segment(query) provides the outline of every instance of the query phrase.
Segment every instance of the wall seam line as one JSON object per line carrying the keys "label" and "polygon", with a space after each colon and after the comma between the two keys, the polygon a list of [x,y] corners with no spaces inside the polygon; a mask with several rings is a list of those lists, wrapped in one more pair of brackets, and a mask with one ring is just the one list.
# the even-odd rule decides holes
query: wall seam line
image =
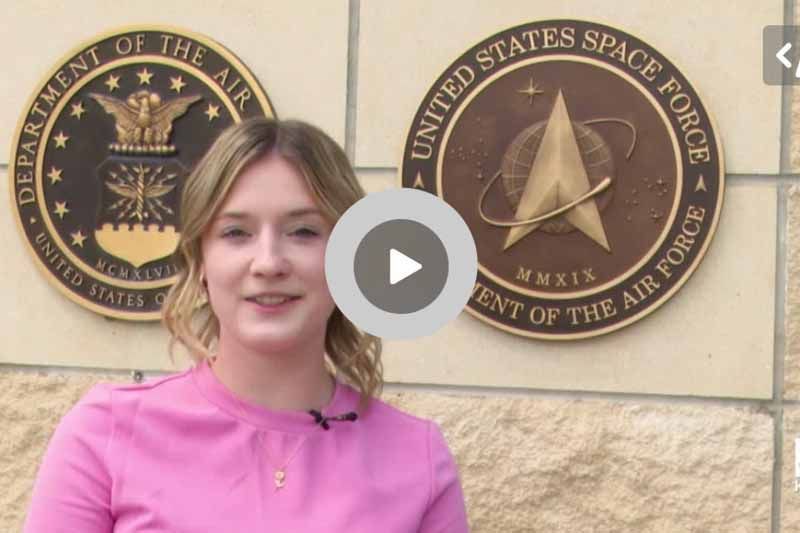
{"label": "wall seam line", "polygon": [[360,4],[359,0],[348,0],[348,42],[347,65],[346,102],[345,127],[345,152],[352,165],[355,165],[357,102],[359,24]]}
{"label": "wall seam line", "polygon": [[[771,410],[773,398],[705,396],[631,392],[565,390],[467,385],[449,385],[393,382],[387,381],[383,390],[389,393],[402,392],[450,395],[514,398],[518,397],[544,400],[551,399],[596,400],[627,402],[639,402],[653,404],[696,405],[713,405],[722,407],[745,408],[752,408],[764,411]],[[77,367],[54,365],[30,365],[0,362],[0,374],[14,372],[26,374],[73,375],[103,374],[124,377],[131,376],[133,372],[140,371],[145,379],[157,378],[183,371],[182,369],[157,371],[132,368]],[[800,400],[787,402],[800,405]]]}
{"label": "wall seam line", "polygon": [[779,186],[777,198],[777,223],[775,279],[775,327],[773,373],[773,398],[771,404],[774,420],[774,448],[772,498],[774,533],[780,533],[780,516],[782,493],[783,441],[783,403],[784,357],[786,341],[785,330],[786,259],[786,241],[785,237],[787,202],[787,196],[783,186]]}
{"label": "wall seam line", "polygon": [[[784,361],[786,342],[785,321],[786,317],[787,261],[786,241],[788,200],[785,187],[793,182],[797,175],[791,173],[791,121],[792,95],[791,86],[786,84],[788,77],[785,70],[782,75],[784,83],[781,88],[780,130],[779,135],[779,169],[781,176],[776,179],[777,192],[775,278],[774,343],[773,378],[773,395],[772,408],[774,420],[773,464],[771,514],[771,533],[781,533],[783,447],[784,429],[783,400],[785,372]],[[784,0],[783,25],[792,25],[794,20],[794,0]]]}
{"label": "wall seam line", "polygon": [[[800,173],[792,173],[787,171],[774,174],[744,173],[726,173],[726,181],[750,181],[762,183],[772,183],[776,182],[790,184],[800,184]],[[398,172],[399,167],[389,166],[353,166],[357,172],[377,172],[394,173]]]}
{"label": "wall seam line", "polygon": [[772,398],[710,396],[678,395],[659,393],[592,391],[502,387],[469,385],[448,385],[390,382],[385,382],[384,391],[389,393],[402,392],[459,396],[473,396],[509,398],[558,399],[595,400],[653,403],[661,404],[712,405],[727,407],[750,407],[762,410],[771,410]]}

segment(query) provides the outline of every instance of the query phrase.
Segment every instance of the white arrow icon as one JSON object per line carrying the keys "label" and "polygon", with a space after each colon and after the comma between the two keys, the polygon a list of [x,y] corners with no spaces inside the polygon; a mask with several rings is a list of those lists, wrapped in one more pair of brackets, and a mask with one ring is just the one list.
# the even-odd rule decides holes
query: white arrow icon
{"label": "white arrow icon", "polygon": [[[791,68],[791,61],[786,58],[786,53],[791,49],[792,45],[791,43],[785,43],[783,47],[776,53],[775,57],[782,63],[786,69]],[[800,62],[798,62],[797,68],[795,72],[795,77],[800,79]]]}
{"label": "white arrow icon", "polygon": [[389,255],[389,271],[390,285],[393,285],[403,280],[422,269],[422,265],[413,259],[395,249],[391,248]]}
{"label": "white arrow icon", "polygon": [[791,68],[791,62],[784,56],[792,47],[791,43],[786,43],[776,54],[776,58],[783,64],[785,68]]}

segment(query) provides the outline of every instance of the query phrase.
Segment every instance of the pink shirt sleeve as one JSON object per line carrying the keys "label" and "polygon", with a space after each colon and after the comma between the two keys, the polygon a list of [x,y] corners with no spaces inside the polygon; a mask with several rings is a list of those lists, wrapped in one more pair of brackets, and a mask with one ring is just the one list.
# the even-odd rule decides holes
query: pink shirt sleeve
{"label": "pink shirt sleeve", "polygon": [[429,505],[422,519],[418,533],[468,533],[469,529],[462,490],[459,479],[457,465],[438,426],[431,422],[429,426],[429,447],[431,470],[431,496]]}
{"label": "pink shirt sleeve", "polygon": [[110,511],[111,477],[108,470],[105,456],[113,428],[111,408],[110,389],[103,385],[96,385],[61,420],[52,437],[39,468],[24,529],[24,533],[109,533],[113,531],[113,519]]}

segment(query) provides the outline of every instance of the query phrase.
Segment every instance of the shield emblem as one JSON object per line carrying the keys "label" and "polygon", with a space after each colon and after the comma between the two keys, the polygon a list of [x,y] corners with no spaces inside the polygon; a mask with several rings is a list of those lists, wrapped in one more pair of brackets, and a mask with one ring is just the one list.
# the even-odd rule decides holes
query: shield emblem
{"label": "shield emblem", "polygon": [[97,242],[106,252],[139,268],[145,264],[171,255],[176,249],[179,237],[177,205],[179,197],[179,184],[183,182],[187,172],[176,158],[158,159],[113,156],[106,159],[97,169],[100,202],[98,206],[97,221],[94,233]]}

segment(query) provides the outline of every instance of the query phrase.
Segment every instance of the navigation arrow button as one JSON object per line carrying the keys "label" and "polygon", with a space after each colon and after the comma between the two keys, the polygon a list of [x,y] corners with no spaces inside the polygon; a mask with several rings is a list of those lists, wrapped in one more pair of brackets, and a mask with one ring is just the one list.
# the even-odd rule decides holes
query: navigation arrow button
{"label": "navigation arrow button", "polygon": [[390,262],[389,274],[390,280],[390,285],[394,285],[399,282],[407,278],[422,269],[422,265],[413,259],[393,248],[389,250]]}

